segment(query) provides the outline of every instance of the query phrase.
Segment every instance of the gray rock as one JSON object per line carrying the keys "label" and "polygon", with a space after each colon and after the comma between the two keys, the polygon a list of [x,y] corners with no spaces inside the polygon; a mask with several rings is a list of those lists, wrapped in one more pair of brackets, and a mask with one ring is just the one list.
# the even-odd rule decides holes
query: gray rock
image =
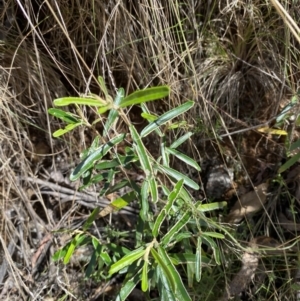
{"label": "gray rock", "polygon": [[232,170],[228,169],[224,166],[223,165],[219,165],[217,166],[213,166],[208,170],[207,177],[206,190],[206,194],[208,198],[217,198],[215,199],[221,198],[223,194],[227,192],[232,186],[233,177],[233,173]]}

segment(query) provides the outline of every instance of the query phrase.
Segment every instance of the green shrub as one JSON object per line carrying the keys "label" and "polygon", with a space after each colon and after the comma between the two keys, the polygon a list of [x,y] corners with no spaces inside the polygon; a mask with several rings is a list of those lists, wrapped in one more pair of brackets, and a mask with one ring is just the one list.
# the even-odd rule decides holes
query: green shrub
{"label": "green shrub", "polygon": [[[219,249],[214,239],[225,238],[218,230],[223,230],[214,220],[206,217],[205,212],[219,209],[226,205],[226,202],[206,204],[193,200],[187,189],[199,190],[199,185],[187,176],[172,168],[169,163],[172,156],[199,171],[200,167],[194,160],[176,149],[193,135],[190,131],[168,145],[165,133],[185,123],[172,121],[193,107],[194,103],[190,100],[156,118],[147,111],[146,102],[169,96],[169,87],[161,86],[137,91],[125,97],[123,88],[119,89],[114,100],[107,92],[103,79],[99,76],[99,83],[105,98],[92,95],[85,97],[68,97],[54,100],[54,106],[76,105],[78,116],[55,108],[48,109],[50,114],[63,120],[67,125],[53,134],[54,138],[62,135],[79,126],[93,127],[96,122],[102,121],[101,115],[109,110],[102,135],[96,136],[91,146],[83,152],[80,163],[71,174],[70,179],[74,181],[81,178],[84,188],[105,178],[106,182],[99,194],[104,196],[117,191],[121,196],[112,201],[110,205],[102,209],[98,208],[92,212],[81,230],[76,231],[71,241],[54,255],[54,260],[62,259],[65,264],[69,263],[75,249],[85,244],[92,244],[94,251],[86,270],[86,277],[96,276],[101,279],[109,279],[113,274],[120,273],[127,275],[116,300],[124,300],[139,283],[144,293],[156,287],[160,294],[160,300],[192,300],[184,282],[192,289],[194,278],[200,282],[202,268],[215,262],[220,265]],[[88,230],[96,219],[123,208],[136,199],[139,204],[139,212],[133,249],[103,241],[89,234]],[[141,105],[143,112],[142,116],[148,121],[148,125],[139,133],[128,120],[122,108],[134,105]],[[141,184],[135,183],[125,176],[118,182],[113,185],[111,181],[116,173],[125,173],[134,165],[143,170],[145,177]],[[159,158],[154,158],[145,147],[143,139],[152,132],[159,136],[161,142]],[[83,116],[81,109],[84,105],[98,108],[99,117],[94,124],[90,124]],[[116,134],[115,124],[121,118],[128,128],[128,134]],[[121,155],[117,150],[117,146],[125,140],[132,142]],[[159,173],[168,179],[169,186],[159,180]],[[128,186],[128,192],[121,194],[121,188]],[[203,252],[204,243],[211,252]],[[155,204],[158,209],[156,213],[150,204]],[[160,191],[166,196],[163,203]],[[186,279],[182,275],[182,271],[186,271]]]}

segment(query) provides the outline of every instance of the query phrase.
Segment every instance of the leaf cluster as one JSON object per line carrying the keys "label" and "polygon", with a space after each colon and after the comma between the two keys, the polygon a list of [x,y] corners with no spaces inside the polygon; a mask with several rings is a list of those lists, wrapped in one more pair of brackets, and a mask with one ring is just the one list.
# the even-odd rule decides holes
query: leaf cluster
{"label": "leaf cluster", "polygon": [[[54,255],[53,260],[63,259],[64,264],[68,264],[76,248],[86,244],[92,245],[94,250],[86,270],[86,277],[96,276],[101,279],[108,279],[117,273],[125,274],[125,280],[116,300],[124,300],[138,284],[145,293],[155,288],[159,291],[161,300],[191,300],[182,271],[186,269],[188,286],[192,287],[194,279],[199,282],[203,268],[215,263],[220,265],[220,253],[215,239],[223,239],[222,230],[214,220],[206,216],[206,212],[223,208],[226,202],[206,204],[193,200],[188,189],[198,190],[199,186],[194,180],[169,166],[172,156],[200,172],[200,166],[192,159],[178,150],[178,147],[188,140],[193,135],[190,131],[169,144],[166,138],[167,131],[185,125],[177,119],[184,113],[193,107],[194,101],[188,101],[157,117],[150,114],[145,103],[169,96],[170,90],[166,85],[137,91],[125,97],[123,88],[118,90],[114,99],[108,93],[103,79],[99,76],[99,84],[106,98],[93,95],[86,97],[67,97],[54,100],[54,106],[76,105],[79,114],[75,115],[56,108],[48,109],[50,114],[64,121],[67,125],[53,134],[54,138],[62,135],[78,126],[92,126],[82,117],[81,106],[89,106],[96,107],[100,116],[109,111],[102,133],[96,136],[91,146],[83,152],[80,162],[69,176],[71,181],[82,179],[82,189],[100,181],[103,185],[99,195],[106,196],[116,191],[118,195],[106,208],[97,208],[92,212],[81,230],[74,233],[73,239]],[[139,213],[133,249],[102,241],[88,232],[96,219],[118,211],[135,200],[139,203]],[[124,108],[140,104],[143,111],[142,117],[149,123],[140,133],[129,121],[124,113]],[[160,137],[160,157],[155,159],[149,152],[142,141],[152,132]],[[140,185],[127,177],[126,173],[133,166],[144,171],[144,180]],[[128,128],[128,134],[117,134],[114,126],[121,117]],[[125,149],[125,153],[118,152],[118,145],[125,141],[133,141]],[[117,182],[115,176],[122,172],[125,176]],[[160,181],[160,175],[166,178],[166,182]],[[213,251],[207,253],[204,249]],[[156,212],[155,207],[160,208]],[[127,191],[122,190],[125,186]]]}

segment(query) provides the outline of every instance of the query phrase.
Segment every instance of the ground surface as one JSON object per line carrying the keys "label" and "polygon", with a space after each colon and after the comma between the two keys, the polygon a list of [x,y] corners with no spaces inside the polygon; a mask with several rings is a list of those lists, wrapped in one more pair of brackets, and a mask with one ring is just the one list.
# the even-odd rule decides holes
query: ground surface
{"label": "ground surface", "polygon": [[[185,166],[173,164],[176,168],[192,177],[202,188],[194,197],[208,203],[211,199],[228,201],[228,211],[218,213],[220,222],[227,222],[231,227],[247,218],[242,226],[235,228],[239,239],[256,246],[271,244],[252,239],[259,237],[274,237],[279,245],[291,242],[297,237],[299,204],[299,167],[297,162],[280,175],[277,171],[287,159],[288,144],[299,138],[298,118],[299,106],[295,105],[282,123],[276,123],[276,117],[297,93],[299,56],[292,36],[286,34],[286,27],[273,8],[262,2],[253,3],[217,4],[210,8],[190,0],[178,7],[168,0],[165,7],[145,1],[139,7],[129,1],[95,1],[94,7],[88,2],[59,1],[58,8],[35,1],[18,4],[1,2],[3,24],[0,29],[1,85],[0,157],[1,161],[0,229],[2,250],[0,273],[0,300],[112,300],[122,280],[116,277],[111,281],[84,280],[84,267],[89,259],[89,247],[75,252],[70,266],[52,262],[51,256],[71,238],[72,231],[78,230],[93,208],[107,205],[113,197],[95,199],[103,182],[83,192],[78,192],[79,183],[69,181],[70,172],[80,161],[79,155],[95,139],[95,132],[80,128],[60,139],[54,139],[51,134],[63,125],[46,113],[55,98],[89,92],[100,93],[94,77],[102,74],[113,96],[117,87],[124,87],[127,93],[148,86],[167,84],[171,89],[171,98],[149,105],[149,111],[158,115],[189,99],[193,99],[197,105],[185,117],[187,128],[195,133],[189,144],[183,146],[182,151],[191,156],[200,164],[202,171],[197,173]],[[271,300],[291,300],[291,290],[285,286],[288,280],[295,281],[296,266],[294,258],[280,256],[277,262],[261,260],[260,256],[239,253],[239,259],[228,257],[222,269],[227,270],[217,283],[225,289],[226,283],[232,295],[239,295],[244,288],[243,300],[257,300],[254,293],[264,283],[270,284]],[[111,238],[114,233],[135,231],[137,208],[127,208],[117,215],[98,221],[93,234]],[[140,131],[144,127],[139,108],[133,108],[125,114]],[[242,199],[249,208],[256,207],[251,214],[247,212],[232,214]],[[155,157],[158,150],[159,142],[150,138],[145,144]],[[84,109],[85,117],[91,122],[97,117],[91,109]],[[234,293],[236,275],[247,274],[239,283],[240,289]],[[291,4],[288,11],[295,19],[300,12]],[[132,300],[144,300],[138,288],[132,295]],[[138,171],[129,176],[137,182],[141,180],[142,172]],[[252,191],[262,183],[266,188],[261,195]],[[259,279],[260,275],[277,277],[275,282]],[[125,243],[122,237],[115,237],[115,244]],[[286,130],[287,136],[269,130]],[[255,263],[247,270],[249,257]],[[240,272],[235,266],[240,266],[249,272]],[[248,285],[255,273],[256,281]],[[119,132],[124,131],[124,126],[119,124]],[[154,301],[157,292],[153,291],[151,297]],[[229,249],[223,246],[225,255]]]}

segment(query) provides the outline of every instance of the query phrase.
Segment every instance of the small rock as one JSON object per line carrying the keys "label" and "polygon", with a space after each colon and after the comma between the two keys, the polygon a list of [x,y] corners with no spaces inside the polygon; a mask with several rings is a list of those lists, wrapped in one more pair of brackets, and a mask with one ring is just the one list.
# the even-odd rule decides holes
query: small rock
{"label": "small rock", "polygon": [[232,189],[233,174],[232,170],[231,170],[219,165],[220,166],[212,166],[209,170],[207,174],[206,193],[207,197],[216,199],[221,198],[223,194],[225,194],[231,187]]}

